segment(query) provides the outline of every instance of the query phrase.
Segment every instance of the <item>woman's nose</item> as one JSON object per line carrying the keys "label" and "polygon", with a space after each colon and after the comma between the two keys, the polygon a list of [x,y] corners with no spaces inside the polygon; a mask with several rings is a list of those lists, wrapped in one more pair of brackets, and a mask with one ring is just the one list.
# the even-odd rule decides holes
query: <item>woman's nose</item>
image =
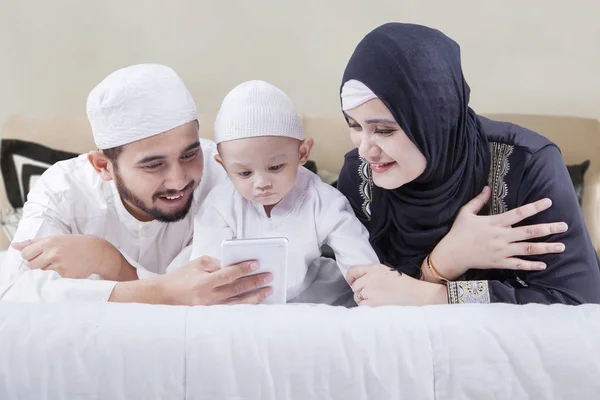
{"label": "woman's nose", "polygon": [[361,134],[359,148],[358,146],[359,154],[362,158],[369,159],[375,159],[380,156],[381,150],[373,141],[373,135],[369,135],[363,132],[363,134]]}

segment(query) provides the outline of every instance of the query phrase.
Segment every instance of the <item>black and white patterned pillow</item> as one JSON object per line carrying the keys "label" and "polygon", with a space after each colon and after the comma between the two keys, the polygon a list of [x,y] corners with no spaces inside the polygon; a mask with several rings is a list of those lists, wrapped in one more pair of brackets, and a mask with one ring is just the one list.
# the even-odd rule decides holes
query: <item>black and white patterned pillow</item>
{"label": "black and white patterned pillow", "polygon": [[577,197],[580,208],[582,205],[584,190],[584,176],[590,165],[590,160],[587,160],[579,164],[567,165],[568,172],[576,192]]}
{"label": "black and white patterned pillow", "polygon": [[22,208],[26,200],[28,192],[35,182],[36,179],[48,168],[56,162],[76,157],[79,154],[49,148],[40,144],[16,139],[3,139],[0,143],[0,167],[4,181],[6,193],[9,202],[13,209],[18,209]]}

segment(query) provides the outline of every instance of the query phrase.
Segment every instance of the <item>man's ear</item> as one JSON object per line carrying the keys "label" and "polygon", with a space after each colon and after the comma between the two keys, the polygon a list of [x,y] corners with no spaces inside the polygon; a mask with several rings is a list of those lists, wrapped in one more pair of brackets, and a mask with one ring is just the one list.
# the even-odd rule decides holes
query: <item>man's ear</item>
{"label": "man's ear", "polygon": [[106,156],[102,151],[89,151],[88,154],[88,160],[94,169],[98,174],[104,181],[108,181],[113,180],[114,167],[112,163]]}
{"label": "man's ear", "polygon": [[314,140],[311,138],[306,138],[300,143],[299,150],[299,161],[300,165],[304,165],[307,162],[310,155],[311,150],[314,144]]}

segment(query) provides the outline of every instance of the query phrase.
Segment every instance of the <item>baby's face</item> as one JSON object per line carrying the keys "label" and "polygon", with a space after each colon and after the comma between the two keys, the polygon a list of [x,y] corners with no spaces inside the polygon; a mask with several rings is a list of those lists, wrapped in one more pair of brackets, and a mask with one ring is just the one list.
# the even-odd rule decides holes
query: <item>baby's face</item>
{"label": "baby's face", "polygon": [[312,142],[302,141],[285,137],[253,137],[219,143],[219,155],[217,159],[223,166],[239,193],[246,199],[265,206],[271,206],[276,204],[293,188],[297,175],[298,167],[306,162]]}

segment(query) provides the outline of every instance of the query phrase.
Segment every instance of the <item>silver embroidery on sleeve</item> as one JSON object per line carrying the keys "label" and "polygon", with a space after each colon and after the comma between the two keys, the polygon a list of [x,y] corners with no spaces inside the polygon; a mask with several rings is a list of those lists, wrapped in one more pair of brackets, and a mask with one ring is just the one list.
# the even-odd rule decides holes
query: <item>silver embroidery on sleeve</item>
{"label": "silver embroidery on sleeve", "polygon": [[361,196],[363,200],[362,207],[363,212],[366,216],[369,221],[371,218],[371,212],[372,190],[372,179],[371,170],[369,165],[367,161],[361,158],[362,161],[359,167],[359,174],[361,178],[361,181],[359,189]]}
{"label": "silver embroidery on sleeve", "polygon": [[449,304],[477,303],[481,303],[485,304],[490,303],[490,296],[488,284],[488,281],[456,281],[448,283],[447,288]]}
{"label": "silver embroidery on sleeve", "polygon": [[509,158],[514,149],[514,146],[495,142],[490,143],[491,160],[490,171],[488,180],[492,193],[491,215],[494,215],[502,213],[507,211],[507,206],[505,202],[505,199],[508,194],[508,188],[505,182],[505,178],[510,169],[510,165]]}

